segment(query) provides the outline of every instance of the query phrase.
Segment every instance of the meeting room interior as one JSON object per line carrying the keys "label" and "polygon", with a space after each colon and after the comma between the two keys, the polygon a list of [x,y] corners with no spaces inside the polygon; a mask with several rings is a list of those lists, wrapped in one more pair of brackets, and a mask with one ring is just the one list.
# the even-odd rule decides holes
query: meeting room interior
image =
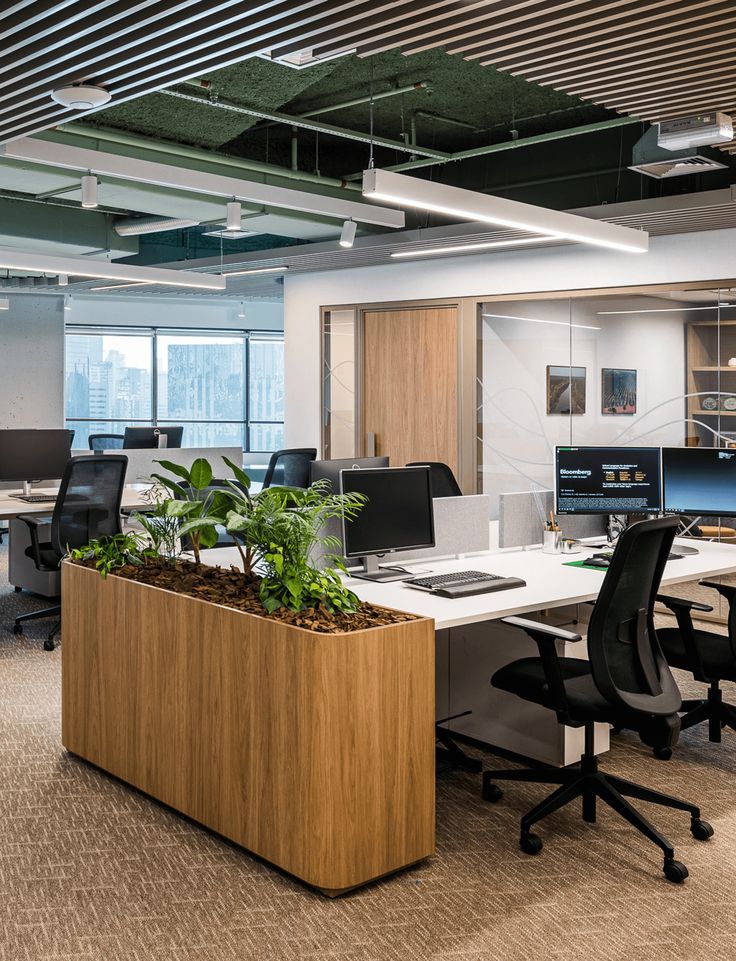
{"label": "meeting room interior", "polygon": [[0,12],[0,885],[0,961],[735,961],[736,916],[729,893],[736,864],[736,255],[736,6],[717,0],[390,0],[50,2],[7,0]]}

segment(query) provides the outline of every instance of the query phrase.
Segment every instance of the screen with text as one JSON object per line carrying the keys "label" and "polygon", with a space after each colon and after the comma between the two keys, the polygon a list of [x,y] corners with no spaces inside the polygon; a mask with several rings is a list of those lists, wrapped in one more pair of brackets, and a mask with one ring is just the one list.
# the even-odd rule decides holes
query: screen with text
{"label": "screen with text", "polygon": [[661,509],[660,453],[659,448],[571,447],[558,447],[556,451],[556,466],[555,477],[557,514],[584,514],[603,513],[608,514],[653,513]]}

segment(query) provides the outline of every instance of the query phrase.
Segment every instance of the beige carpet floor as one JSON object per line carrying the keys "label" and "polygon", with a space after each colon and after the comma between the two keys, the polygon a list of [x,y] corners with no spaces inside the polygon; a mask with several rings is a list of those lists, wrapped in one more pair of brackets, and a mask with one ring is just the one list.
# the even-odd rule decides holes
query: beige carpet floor
{"label": "beige carpet floor", "polygon": [[[669,835],[692,875],[684,885],[675,887],[662,878],[660,853],[605,808],[595,826],[582,823],[576,806],[557,813],[539,828],[546,845],[538,858],[525,857],[518,849],[518,817],[545,794],[544,787],[509,785],[503,802],[493,807],[480,800],[478,775],[452,774],[438,780],[438,849],[435,857],[416,868],[338,900],[328,900],[67,754],[61,748],[59,706],[60,653],[42,650],[43,625],[17,640],[8,629],[15,611],[38,603],[9,592],[0,583],[0,961],[232,961],[537,961],[635,961],[732,961],[736,956],[736,734],[726,732],[722,745],[709,745],[702,730],[687,731],[671,762],[658,762],[633,736],[621,735],[604,761],[607,769],[698,802],[717,832],[711,841],[699,844],[690,835],[687,816],[651,808],[646,813]],[[700,688],[684,679],[683,688],[689,695]],[[736,703],[736,689],[726,693]]]}

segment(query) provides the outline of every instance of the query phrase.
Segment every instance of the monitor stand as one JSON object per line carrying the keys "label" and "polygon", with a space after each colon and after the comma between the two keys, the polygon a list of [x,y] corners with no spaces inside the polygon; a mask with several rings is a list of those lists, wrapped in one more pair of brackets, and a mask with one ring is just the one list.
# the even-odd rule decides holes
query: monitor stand
{"label": "monitor stand", "polygon": [[367,555],[362,558],[363,569],[358,571],[350,571],[350,577],[360,579],[376,582],[392,582],[412,579],[415,575],[398,566],[394,567],[379,567],[378,560],[376,555]]}
{"label": "monitor stand", "polygon": [[32,492],[32,481],[23,481],[23,485],[22,494],[25,496],[29,496]]}

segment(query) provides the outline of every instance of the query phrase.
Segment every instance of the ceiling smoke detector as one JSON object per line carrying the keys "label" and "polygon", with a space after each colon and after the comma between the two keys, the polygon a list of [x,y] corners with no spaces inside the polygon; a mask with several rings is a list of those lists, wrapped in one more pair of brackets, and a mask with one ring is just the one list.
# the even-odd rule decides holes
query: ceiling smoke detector
{"label": "ceiling smoke detector", "polygon": [[83,111],[102,106],[111,100],[111,95],[106,89],[93,85],[79,84],[64,86],[53,90],[50,95],[54,101],[67,108]]}

